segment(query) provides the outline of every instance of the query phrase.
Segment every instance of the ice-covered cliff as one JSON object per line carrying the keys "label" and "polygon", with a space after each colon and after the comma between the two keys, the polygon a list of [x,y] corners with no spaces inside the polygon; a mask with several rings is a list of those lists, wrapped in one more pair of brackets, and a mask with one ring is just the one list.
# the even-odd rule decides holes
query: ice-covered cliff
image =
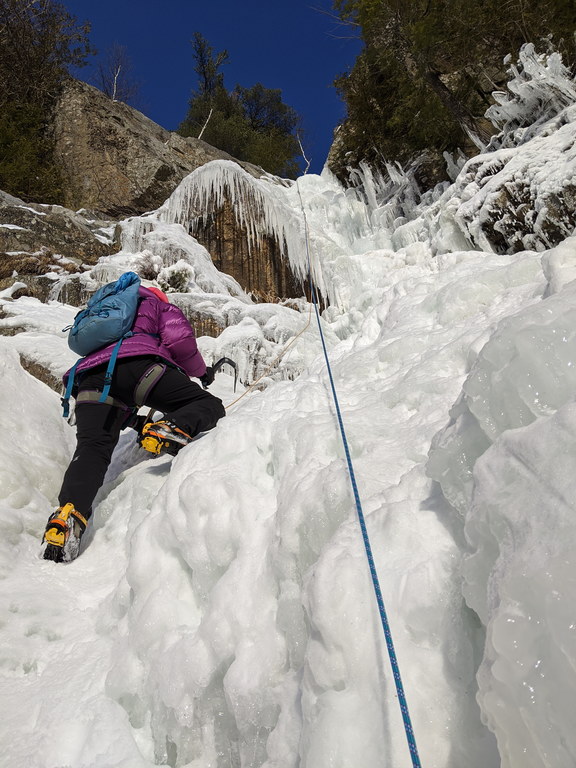
{"label": "ice-covered cliff", "polygon": [[[237,213],[282,240],[294,271],[307,274],[306,221],[314,280],[331,305],[321,317],[422,765],[428,768],[574,768],[576,744],[572,722],[576,660],[575,565],[576,499],[576,241],[569,224],[553,249],[538,233],[545,214],[534,216],[529,250],[477,241],[498,175],[506,187],[508,162],[492,175],[495,159],[510,157],[527,172],[535,202],[576,175],[574,106],[559,99],[544,114],[526,99],[533,131],[518,131],[527,114],[502,97],[510,118],[501,141],[455,173],[455,183],[420,200],[408,192],[401,174],[385,183],[365,175],[363,191],[344,191],[330,175],[305,177],[289,187],[251,179],[222,162],[193,173],[159,211],[124,223],[122,251],[99,262],[85,280],[106,280],[129,268],[148,269],[180,301],[209,312],[225,329],[218,338],[199,338],[206,358],[237,357],[244,382],[265,371],[264,387],[235,402],[230,378],[220,373],[213,390],[231,407],[221,424],[172,459],[146,459],[128,432],[122,438],[97,504],[83,554],[67,567],[37,560],[38,543],[73,447],[73,431],[60,417],[58,396],[21,369],[19,354],[59,374],[74,360],[60,331],[76,311],[66,304],[0,295],[0,329],[19,332],[0,340],[0,400],[6,448],[0,472],[0,506],[5,527],[0,542],[2,757],[11,768],[148,768],[153,765],[194,768],[324,768],[411,764],[361,538],[319,340],[304,300],[291,304],[257,304],[229,277],[216,271],[206,251],[186,232],[191,200],[239,188]],[[548,71],[548,88],[569,90],[574,84],[556,62],[535,57],[515,79],[520,90]],[[298,332],[304,331],[279,363],[273,361]],[[563,157],[563,178],[551,157]]]}

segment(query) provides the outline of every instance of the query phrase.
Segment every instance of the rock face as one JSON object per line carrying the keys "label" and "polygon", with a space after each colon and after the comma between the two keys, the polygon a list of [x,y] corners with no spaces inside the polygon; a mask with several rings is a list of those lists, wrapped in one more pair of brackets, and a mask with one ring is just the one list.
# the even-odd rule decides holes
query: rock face
{"label": "rock face", "polygon": [[191,234],[208,250],[217,269],[235,278],[246,291],[251,293],[257,299],[264,301],[274,301],[280,298],[291,298],[303,296],[305,289],[296,279],[290,269],[287,259],[283,258],[279,244],[272,236],[262,236],[258,242],[251,245],[245,228],[237,220],[229,200],[225,199],[222,205],[215,214],[207,217],[205,221],[199,220],[191,227]]}
{"label": "rock face", "polygon": [[88,264],[94,264],[101,256],[108,255],[113,252],[114,239],[110,223],[92,218],[90,214],[84,215],[72,211],[60,206],[26,203],[0,191],[0,251],[33,254],[43,251],[47,251]]}
{"label": "rock face", "polygon": [[[64,90],[57,108],[54,129],[56,159],[65,179],[66,195],[65,206],[74,209],[84,207],[101,211],[104,215],[114,217],[137,214],[156,209],[167,199],[181,180],[194,169],[212,160],[219,159],[234,160],[229,155],[198,139],[182,137],[159,126],[138,111],[120,102],[114,102],[98,89],[77,80],[70,80]],[[262,175],[262,170],[249,164],[241,163],[244,168],[256,176]]]}
{"label": "rock face", "polygon": [[28,284],[28,294],[45,301],[54,285],[54,280],[46,277],[47,273],[63,276],[82,271],[97,262],[100,257],[108,255],[118,250],[114,223],[93,219],[90,214],[83,215],[58,206],[27,203],[0,191],[0,290],[9,286],[16,280],[23,280]]}
{"label": "rock face", "polygon": [[[553,247],[573,233],[576,226],[576,188],[574,172],[576,165],[576,107],[572,107],[558,118],[559,128],[553,131],[551,127],[525,144],[484,154],[468,162],[457,180],[456,191],[461,201],[455,212],[456,221],[471,243],[476,247],[501,253],[513,253],[525,250],[541,251]],[[562,124],[569,116],[571,121]]]}
{"label": "rock face", "polygon": [[[54,295],[55,281],[59,274],[85,271],[102,257],[118,252],[121,248],[118,219],[158,209],[173,193],[184,177],[215,160],[223,160],[253,181],[264,175],[262,169],[240,162],[202,141],[177,135],[162,128],[136,110],[120,102],[114,102],[98,89],[79,81],[70,80],[65,87],[55,114],[54,131],[56,159],[63,176],[67,207],[29,204],[0,193],[0,289],[17,279],[26,281],[30,294],[43,300]],[[196,227],[193,221],[182,222],[190,233],[208,250],[217,268],[233,277],[257,299],[269,301],[302,296],[303,290],[294,277],[274,237],[266,235],[253,242],[228,203],[208,201],[202,209],[204,216]],[[77,304],[85,299],[78,281],[67,281],[66,301]],[[158,244],[152,249],[158,255]]]}

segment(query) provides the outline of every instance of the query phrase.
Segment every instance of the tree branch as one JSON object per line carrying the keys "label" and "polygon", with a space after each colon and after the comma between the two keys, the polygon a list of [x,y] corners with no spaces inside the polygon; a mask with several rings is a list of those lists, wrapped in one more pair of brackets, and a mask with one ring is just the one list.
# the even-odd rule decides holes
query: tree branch
{"label": "tree branch", "polygon": [[211,108],[207,118],[203,127],[202,128],[198,137],[200,140],[206,128],[211,117],[213,112],[213,108]]}
{"label": "tree branch", "polygon": [[310,162],[311,162],[306,156],[301,140],[300,135],[297,133],[296,135],[302,156],[304,160],[306,163],[306,167],[304,171],[305,176],[308,171],[310,166]]}

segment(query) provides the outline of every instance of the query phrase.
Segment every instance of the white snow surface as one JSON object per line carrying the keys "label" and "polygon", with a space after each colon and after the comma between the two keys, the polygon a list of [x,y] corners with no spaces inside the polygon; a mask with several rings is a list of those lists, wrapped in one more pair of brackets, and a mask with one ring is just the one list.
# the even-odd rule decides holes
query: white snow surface
{"label": "white snow surface", "polygon": [[[146,264],[161,285],[177,287],[176,299],[207,308],[228,326],[218,339],[198,339],[207,360],[237,356],[243,382],[270,364],[297,332],[304,330],[263,384],[231,405],[217,428],[191,443],[175,458],[148,459],[127,429],[116,451],[79,558],[67,566],[38,560],[39,541],[74,446],[74,430],[61,419],[59,397],[21,368],[19,353],[61,375],[73,360],[61,331],[77,311],[68,305],[0,294],[0,330],[21,333],[0,338],[0,405],[6,445],[0,472],[0,508],[4,525],[0,546],[0,736],[3,746],[0,765],[12,768],[342,768],[411,765],[318,334],[304,300],[293,305],[256,304],[231,277],[216,272],[208,255],[183,226],[192,211],[227,190],[256,239],[261,224],[286,240],[286,256],[301,276],[306,274],[305,209],[314,279],[331,304],[322,317],[332,369],[422,764],[426,768],[569,768],[576,764],[576,734],[572,723],[576,685],[576,472],[576,236],[568,237],[555,248],[504,255],[472,249],[454,214],[466,201],[464,175],[399,223],[390,218],[396,204],[367,182],[363,196],[344,190],[328,172],[289,184],[250,179],[230,164],[218,161],[192,174],[159,211],[125,222],[122,252],[101,262],[86,278],[87,286]],[[543,139],[537,130],[516,152],[545,184],[547,159],[532,143]],[[211,390],[227,404],[235,400],[231,377],[221,372]],[[566,144],[560,120],[556,131],[543,129],[555,153]],[[575,173],[576,159],[566,153],[566,173]]]}

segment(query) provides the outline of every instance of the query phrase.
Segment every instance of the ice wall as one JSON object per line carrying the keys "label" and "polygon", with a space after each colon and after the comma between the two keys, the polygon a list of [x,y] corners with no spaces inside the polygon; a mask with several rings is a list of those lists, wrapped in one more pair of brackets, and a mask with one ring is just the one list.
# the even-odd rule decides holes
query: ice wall
{"label": "ice wall", "polygon": [[[129,511],[126,574],[108,607],[118,619],[119,635],[106,688],[110,696],[124,706],[136,732],[151,732],[157,761],[173,766],[267,768],[350,768],[387,761],[399,768],[409,767],[409,755],[388,665],[322,361],[319,357],[296,382],[282,382],[242,402],[218,427],[177,457],[161,492],[146,508]],[[362,305],[363,327],[335,347],[333,363],[373,545],[424,764],[433,768],[498,768],[498,756],[475,703],[475,676],[480,652],[477,620],[464,604],[459,585],[460,537],[447,505],[424,474],[427,447],[461,385],[471,347],[476,349],[488,315],[495,320],[516,310],[544,288],[539,258],[533,255],[518,263],[513,258],[461,253],[434,259],[423,248],[417,258],[413,248],[409,253],[373,252],[365,257],[372,278],[370,294]],[[130,507],[122,497],[129,490],[120,483],[104,504],[107,510]]]}
{"label": "ice wall", "polygon": [[[211,215],[228,198],[239,223],[245,227],[252,244],[265,234],[276,238],[295,272],[306,281],[309,265],[319,293],[332,304],[322,321],[329,346],[355,331],[362,320],[360,309],[370,301],[371,293],[366,287],[376,266],[370,258],[371,250],[389,242],[387,232],[380,223],[393,202],[394,191],[400,192],[407,184],[400,171],[389,184],[364,170],[362,189],[346,191],[327,170],[322,176],[303,177],[296,183],[270,177],[254,178],[234,162],[214,160],[190,174],[158,211],[120,223],[122,251],[101,261],[81,278],[89,288],[117,278],[122,272],[131,269],[157,282],[193,318],[198,315],[224,329],[216,341],[206,336],[200,347],[210,362],[226,355],[238,361],[240,379],[249,384],[261,377],[294,379],[317,354],[320,346],[314,333],[307,332],[311,309],[304,299],[287,301],[284,306],[255,302],[232,277],[217,271],[208,252],[189,233],[191,220]],[[305,334],[284,358],[283,351],[289,341],[304,330]]]}
{"label": "ice wall", "polygon": [[499,323],[478,356],[462,388],[462,394],[452,410],[452,422],[434,439],[426,471],[439,482],[445,496],[462,515],[468,550],[463,563],[463,594],[488,631],[485,652],[479,675],[479,701],[488,724],[497,736],[503,768],[569,768],[576,761],[576,740],[566,718],[576,681],[573,542],[576,534],[576,516],[574,498],[576,357],[576,238],[572,238],[544,256],[544,270],[548,277],[547,297]]}
{"label": "ice wall", "polygon": [[[249,244],[257,243],[264,235],[272,236],[278,243],[296,276],[306,283],[309,268],[308,251],[305,234],[307,224],[310,249],[310,267],[317,290],[334,306],[344,310],[350,306],[350,297],[346,273],[341,269],[354,242],[353,253],[377,246],[384,234],[373,226],[366,203],[352,190],[345,191],[333,176],[327,171],[321,176],[302,177],[296,182],[285,182],[273,177],[254,178],[238,165],[230,161],[214,161],[203,166],[186,177],[164,206],[159,209],[158,216],[161,221],[178,223],[188,228],[191,221],[203,219],[220,208],[228,198],[238,223],[247,230]],[[366,241],[364,247],[357,247],[362,241]]]}

